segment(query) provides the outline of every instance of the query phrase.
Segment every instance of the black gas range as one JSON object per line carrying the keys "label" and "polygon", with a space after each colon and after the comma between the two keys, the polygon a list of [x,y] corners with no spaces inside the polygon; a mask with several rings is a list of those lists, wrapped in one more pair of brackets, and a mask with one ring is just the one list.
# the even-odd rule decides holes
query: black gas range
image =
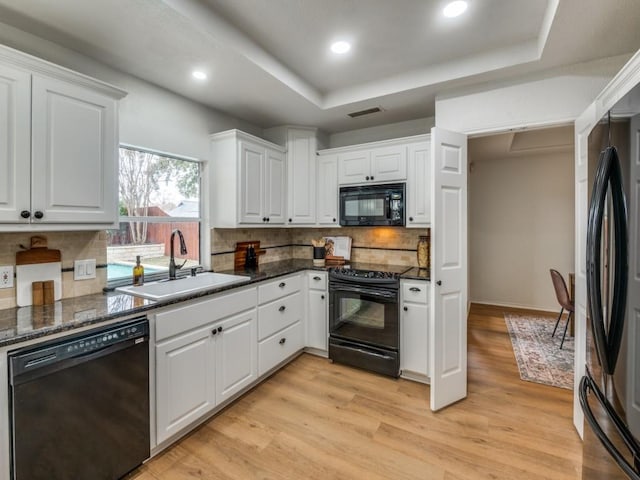
{"label": "black gas range", "polygon": [[402,266],[385,266],[366,264],[353,264],[345,267],[335,267],[329,270],[330,322],[329,357],[334,361],[396,377],[399,375],[399,346],[400,342],[399,321],[399,276],[411,268]]}

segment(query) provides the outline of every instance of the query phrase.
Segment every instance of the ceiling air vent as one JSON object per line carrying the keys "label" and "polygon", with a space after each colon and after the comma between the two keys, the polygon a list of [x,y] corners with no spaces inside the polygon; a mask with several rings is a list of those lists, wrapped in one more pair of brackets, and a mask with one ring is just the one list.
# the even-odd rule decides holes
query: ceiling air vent
{"label": "ceiling air vent", "polygon": [[353,118],[354,118],[379,112],[383,110],[379,107],[374,107],[372,108],[371,108],[360,111],[350,113],[347,115]]}

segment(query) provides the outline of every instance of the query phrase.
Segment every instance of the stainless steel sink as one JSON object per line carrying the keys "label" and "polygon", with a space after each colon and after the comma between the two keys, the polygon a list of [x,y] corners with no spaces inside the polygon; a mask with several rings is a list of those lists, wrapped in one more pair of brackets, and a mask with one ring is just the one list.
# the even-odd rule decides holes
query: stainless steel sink
{"label": "stainless steel sink", "polygon": [[197,292],[242,282],[251,279],[248,276],[225,274],[210,272],[205,272],[193,277],[184,277],[169,281],[165,280],[148,283],[141,286],[128,286],[116,288],[116,291],[152,300],[158,301],[176,298]]}

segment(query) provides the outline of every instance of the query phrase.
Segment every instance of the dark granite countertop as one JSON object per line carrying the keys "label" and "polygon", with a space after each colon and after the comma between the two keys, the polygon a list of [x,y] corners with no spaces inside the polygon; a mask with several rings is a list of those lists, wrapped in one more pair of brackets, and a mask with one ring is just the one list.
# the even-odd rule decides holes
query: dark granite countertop
{"label": "dark granite countertop", "polygon": [[[24,307],[0,310],[0,348],[50,335],[120,318],[143,314],[155,308],[201,297],[281,276],[307,270],[327,271],[332,267],[326,266],[320,267],[314,266],[312,260],[294,259],[263,264],[257,271],[220,271],[219,273],[233,273],[248,276],[247,281],[199,292],[176,299],[171,299],[164,302],[157,302],[115,292],[88,295],[60,300],[51,305]],[[386,266],[394,271],[401,272],[408,269],[400,278],[429,280],[428,271],[415,268],[392,266]],[[350,268],[384,269],[385,267],[366,264],[352,264]]]}
{"label": "dark granite countertop", "polygon": [[400,277],[404,279],[423,280],[430,281],[430,270],[414,267],[409,270],[405,272]]}

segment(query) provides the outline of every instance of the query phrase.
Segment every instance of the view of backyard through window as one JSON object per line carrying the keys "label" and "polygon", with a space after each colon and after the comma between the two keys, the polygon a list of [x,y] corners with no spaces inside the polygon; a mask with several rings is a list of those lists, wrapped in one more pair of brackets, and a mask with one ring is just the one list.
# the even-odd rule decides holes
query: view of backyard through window
{"label": "view of backyard through window", "polygon": [[171,247],[170,238],[173,230],[179,229],[184,237],[188,253],[180,256],[179,240],[175,239],[174,251],[177,266],[186,261],[185,267],[200,265],[200,166],[198,162],[163,156],[152,152],[120,147],[119,168],[119,229],[107,230],[108,240],[107,252],[108,282],[132,278],[132,269],[136,261],[136,256],[140,256],[142,264],[145,268],[145,279],[168,271]]}

